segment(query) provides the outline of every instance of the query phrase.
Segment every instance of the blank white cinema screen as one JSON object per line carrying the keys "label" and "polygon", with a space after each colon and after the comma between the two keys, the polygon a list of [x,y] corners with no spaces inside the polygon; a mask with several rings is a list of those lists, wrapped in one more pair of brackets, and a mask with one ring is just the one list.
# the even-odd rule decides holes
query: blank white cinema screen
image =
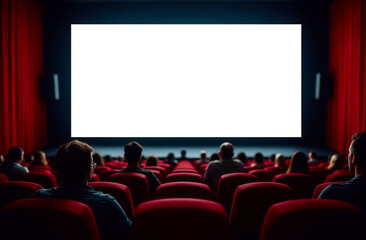
{"label": "blank white cinema screen", "polygon": [[72,24],[71,29],[71,137],[301,137],[301,24],[106,24]]}

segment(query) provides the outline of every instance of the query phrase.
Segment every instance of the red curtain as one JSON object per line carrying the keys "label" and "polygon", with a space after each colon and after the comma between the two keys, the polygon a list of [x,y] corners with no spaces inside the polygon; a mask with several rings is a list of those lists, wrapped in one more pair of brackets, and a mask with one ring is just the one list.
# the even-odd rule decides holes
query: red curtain
{"label": "red curtain", "polygon": [[1,0],[0,10],[1,19],[0,76],[0,154],[6,154],[9,147],[14,146],[21,146],[26,152],[30,152],[46,145],[46,109],[45,102],[41,99],[39,90],[40,80],[43,73],[42,22],[42,10],[40,4],[32,0]]}
{"label": "red curtain", "polygon": [[366,76],[365,72],[366,66],[366,0],[336,0],[331,4],[330,11],[330,26],[329,71],[334,80],[334,89],[333,96],[328,100],[327,125],[327,144],[332,148],[342,153],[348,153],[348,148],[351,141],[351,137],[354,133],[366,130]]}

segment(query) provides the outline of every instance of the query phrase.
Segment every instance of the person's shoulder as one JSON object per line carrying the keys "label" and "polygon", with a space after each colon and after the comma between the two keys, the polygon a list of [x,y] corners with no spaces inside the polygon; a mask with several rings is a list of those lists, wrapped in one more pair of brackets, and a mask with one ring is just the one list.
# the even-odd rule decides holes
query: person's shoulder
{"label": "person's shoulder", "polygon": [[42,197],[51,197],[55,195],[58,190],[57,189],[59,188],[54,187],[53,188],[45,189],[41,189],[37,191],[33,194],[33,197],[41,198]]}
{"label": "person's shoulder", "polygon": [[338,199],[340,195],[344,195],[345,193],[347,196],[347,192],[350,190],[350,186],[347,181],[344,183],[334,183],[326,187],[321,193],[319,197],[320,198],[326,198],[324,199],[331,198]]}
{"label": "person's shoulder", "polygon": [[214,161],[210,161],[208,164],[208,167],[216,166],[216,165],[220,164],[220,160],[212,160]]}
{"label": "person's shoulder", "polygon": [[240,160],[236,159],[234,159],[233,162],[235,165],[243,166],[243,164]]}

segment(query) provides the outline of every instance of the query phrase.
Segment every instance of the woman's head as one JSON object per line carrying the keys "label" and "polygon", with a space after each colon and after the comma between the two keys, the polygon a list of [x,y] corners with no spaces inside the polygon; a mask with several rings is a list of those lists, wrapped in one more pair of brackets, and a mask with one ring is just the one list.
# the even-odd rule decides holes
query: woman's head
{"label": "woman's head", "polygon": [[291,158],[289,167],[287,171],[287,173],[302,173],[309,174],[309,169],[306,156],[303,152],[299,151],[298,151],[294,153]]}
{"label": "woman's head", "polygon": [[284,157],[281,153],[277,153],[275,156],[275,167],[285,168],[286,166],[286,162]]}
{"label": "woman's head", "polygon": [[38,151],[34,154],[33,159],[33,160],[31,164],[33,166],[47,166],[48,164],[45,153],[42,151]]}
{"label": "woman's head", "polygon": [[146,166],[158,166],[158,160],[159,160],[157,156],[151,155],[153,156],[149,156],[146,160]]}
{"label": "woman's head", "polygon": [[342,156],[339,154],[333,154],[331,157],[329,164],[327,168],[328,170],[333,171],[340,169],[343,167],[343,163],[344,163]]}

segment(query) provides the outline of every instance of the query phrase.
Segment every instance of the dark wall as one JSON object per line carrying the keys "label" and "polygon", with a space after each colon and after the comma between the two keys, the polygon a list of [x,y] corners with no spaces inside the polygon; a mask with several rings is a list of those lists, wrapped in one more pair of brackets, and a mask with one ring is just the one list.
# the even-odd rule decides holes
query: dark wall
{"label": "dark wall", "polygon": [[[142,143],[175,144],[217,144],[226,139],[235,143],[260,144],[282,144],[289,143],[319,145],[323,145],[325,137],[325,115],[326,107],[325,84],[322,80],[321,100],[314,100],[315,74],[320,71],[323,81],[326,77],[328,62],[328,3],[288,2],[272,3],[260,2],[171,2],[135,2],[113,3],[67,3],[59,1],[44,1],[43,5],[44,11],[44,41],[45,63],[45,83],[48,100],[48,133],[49,145],[57,145],[69,140],[71,135],[71,65],[70,61],[71,45],[70,24],[78,23],[91,24],[153,23],[168,24],[193,24],[197,23],[214,24],[233,24],[237,23],[244,24],[302,24],[302,139],[250,138],[220,139],[213,138],[175,139],[139,139]],[[59,75],[61,99],[56,102],[53,97],[53,80],[52,76],[55,72]],[[112,138],[108,139],[94,139],[87,139],[87,142],[111,144],[129,140]],[[287,116],[268,116],[268,121],[274,118]],[[214,113],[207,113],[207,117],[214,116]],[[91,117],[99,113],[89,113]]]}

